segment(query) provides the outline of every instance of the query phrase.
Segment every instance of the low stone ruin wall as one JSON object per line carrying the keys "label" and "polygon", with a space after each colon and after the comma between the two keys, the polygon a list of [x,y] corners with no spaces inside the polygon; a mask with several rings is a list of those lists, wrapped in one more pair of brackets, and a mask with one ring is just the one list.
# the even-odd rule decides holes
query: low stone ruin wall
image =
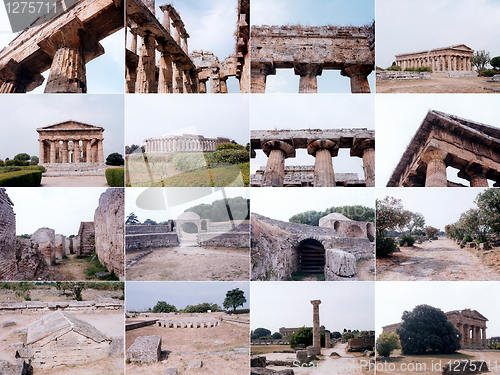
{"label": "low stone ruin wall", "polygon": [[178,235],[174,231],[169,233],[152,233],[146,234],[126,235],[125,240],[125,248],[127,252],[130,251],[143,250],[151,248],[157,248],[164,247],[177,246],[179,242]]}
{"label": "low stone ruin wall", "polygon": [[348,351],[356,351],[373,350],[373,349],[375,345],[375,336],[365,336],[361,337],[348,339]]}
{"label": "low stone ruin wall", "polygon": [[241,248],[246,247],[247,249],[250,245],[250,236],[249,232],[230,232],[226,233],[219,234],[214,236],[214,233],[199,233],[197,239],[200,246],[227,247],[232,247]]}
{"label": "low stone ruin wall", "polygon": [[402,81],[408,80],[429,79],[431,78],[431,73],[427,72],[423,72],[401,71],[376,71],[376,82],[389,81],[401,80]]}
{"label": "low stone ruin wall", "polygon": [[152,325],[156,325],[158,319],[154,319],[154,320],[143,321],[127,323],[125,325],[125,331],[129,331],[131,330],[140,328]]}
{"label": "low stone ruin wall", "polygon": [[161,320],[157,321],[156,325],[160,327],[173,328],[210,328],[218,326],[220,324],[220,320],[216,319],[204,319],[184,320],[180,320],[171,319],[167,320]]}
{"label": "low stone ruin wall", "polygon": [[172,226],[170,225],[125,225],[126,235],[140,234],[163,233],[167,233],[172,232]]}
{"label": "low stone ruin wall", "polygon": [[476,72],[472,71],[447,71],[446,73],[446,77],[449,78],[473,78],[478,76],[478,74]]}
{"label": "low stone ruin wall", "polygon": [[58,302],[45,302],[35,301],[13,302],[4,302],[0,303],[0,314],[7,314],[11,313],[18,314],[29,314],[59,310],[68,311],[80,311],[99,312],[113,310],[119,310],[124,309],[124,303],[120,301],[116,301],[112,299],[101,299],[103,300],[91,301],[80,301]]}

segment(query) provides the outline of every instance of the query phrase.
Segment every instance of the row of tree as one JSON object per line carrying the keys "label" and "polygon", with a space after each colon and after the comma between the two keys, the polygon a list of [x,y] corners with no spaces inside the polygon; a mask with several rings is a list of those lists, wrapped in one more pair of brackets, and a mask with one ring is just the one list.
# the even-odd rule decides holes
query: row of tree
{"label": "row of tree", "polygon": [[20,166],[37,165],[40,159],[36,156],[30,156],[29,154],[25,153],[20,153],[16,155],[15,155],[13,159],[6,158],[5,161],[0,159],[0,167],[9,166]]}
{"label": "row of tree", "polygon": [[230,214],[233,220],[249,220],[250,216],[250,200],[242,197],[237,197],[233,198],[229,198],[214,201],[210,204],[200,204],[189,208],[184,212],[194,212],[199,215],[201,219],[208,219],[213,222],[218,222],[227,221]]}
{"label": "row of tree", "polygon": [[373,222],[375,219],[375,210],[372,208],[360,205],[356,205],[352,206],[346,205],[347,206],[331,207],[323,211],[318,211],[312,210],[300,213],[293,216],[288,221],[290,222],[309,225],[318,226],[320,218],[332,213],[339,213],[352,220],[366,222]]}

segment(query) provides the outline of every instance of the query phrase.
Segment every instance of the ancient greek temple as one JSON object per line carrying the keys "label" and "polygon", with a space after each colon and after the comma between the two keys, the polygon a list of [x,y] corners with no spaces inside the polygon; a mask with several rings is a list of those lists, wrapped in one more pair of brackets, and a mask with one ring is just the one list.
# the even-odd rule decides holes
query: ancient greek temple
{"label": "ancient greek temple", "polygon": [[[267,164],[251,177],[251,186],[273,187],[290,186],[308,186],[321,187],[344,186],[374,186],[375,178],[375,131],[363,128],[358,129],[316,129],[294,130],[261,130],[251,131],[251,158],[256,156],[255,150],[261,149],[268,157]],[[343,174],[339,176],[334,173],[333,160],[338,154],[340,148],[350,148],[350,156],[362,158],[365,180],[359,180],[356,174]],[[315,160],[314,167],[302,166],[285,166],[285,159],[296,157],[296,149],[305,149]]]}
{"label": "ancient greek temple", "polygon": [[370,89],[367,77],[374,69],[375,53],[375,24],[362,27],[349,27],[323,26],[319,27],[291,26],[252,26],[250,38],[251,72],[251,93],[265,93],[267,76],[276,74],[276,69],[287,68],[293,68],[295,73],[299,77],[299,93],[317,93],[317,76],[321,76],[323,70],[333,69],[341,71],[341,75],[349,77],[351,81],[351,93],[369,93]]}
{"label": "ancient greek temple", "polygon": [[[500,181],[500,129],[437,111],[431,110],[427,114],[407,148],[392,174],[386,186],[391,187],[455,187],[459,186],[482,187],[489,187],[488,180],[493,180],[497,185]],[[468,185],[447,181],[447,167],[458,169],[458,177],[468,181]]]}
{"label": "ancient greek temple", "polygon": [[402,68],[402,70],[409,68],[414,68],[426,66],[431,67],[433,72],[454,71],[474,71],[470,61],[474,54],[474,50],[462,44],[447,47],[432,49],[432,50],[401,54],[396,55],[396,64]]}
{"label": "ancient greek temple", "polygon": [[103,128],[74,121],[64,122],[36,129],[39,134],[39,164],[44,165],[59,163],[104,163],[103,148]]}
{"label": "ancient greek temple", "polygon": [[206,138],[200,135],[193,135],[186,134],[179,136],[175,135],[158,137],[154,138],[149,138],[145,140],[145,153],[163,153],[186,152],[201,152],[208,151],[206,152],[215,151],[219,144],[232,142],[229,138],[218,137],[216,138]]}
{"label": "ancient greek temple", "polygon": [[487,348],[486,323],[489,320],[486,318],[476,310],[466,309],[451,311],[445,313],[448,319],[459,331],[462,335],[460,344],[462,348]]}
{"label": "ancient greek temple", "polygon": [[33,90],[44,82],[43,72],[50,69],[44,93],[87,93],[86,64],[104,53],[104,49],[99,41],[112,34],[123,27],[123,4],[121,0],[80,0],[68,8],[64,0],[57,0],[57,12],[50,16],[45,16],[35,21],[36,26],[28,28],[22,32],[5,48],[0,53],[0,93],[25,93]]}

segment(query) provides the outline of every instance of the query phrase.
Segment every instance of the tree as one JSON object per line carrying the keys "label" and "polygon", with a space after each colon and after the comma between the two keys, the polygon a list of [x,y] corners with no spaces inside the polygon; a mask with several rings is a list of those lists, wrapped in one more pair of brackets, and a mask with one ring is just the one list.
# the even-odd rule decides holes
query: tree
{"label": "tree", "polygon": [[475,202],[481,214],[481,219],[484,220],[484,224],[490,227],[490,230],[494,232],[500,232],[500,191],[496,188],[490,188],[485,190],[476,197]]}
{"label": "tree", "polygon": [[497,57],[493,57],[490,61],[490,65],[496,69],[500,69],[500,56],[495,56]]}
{"label": "tree", "polygon": [[297,347],[300,343],[306,346],[311,346],[313,342],[313,331],[312,327],[301,327],[289,337],[289,342],[292,349]]}
{"label": "tree", "polygon": [[407,211],[408,215],[408,222],[406,225],[409,231],[410,237],[415,229],[423,229],[425,225],[425,220],[424,216],[420,213],[416,213],[409,211]]}
{"label": "tree", "polygon": [[31,162],[35,162],[37,165],[39,162],[39,158],[36,156],[31,156],[30,160]]}
{"label": "tree", "polygon": [[376,202],[376,226],[377,236],[383,236],[387,230],[401,230],[408,224],[410,211],[403,210],[401,199],[398,199],[388,196],[381,200],[377,199]]}
{"label": "tree", "polygon": [[255,329],[251,335],[251,339],[260,339],[261,337],[265,337],[271,335],[271,331],[265,328],[260,328],[262,327]]}
{"label": "tree", "polygon": [[385,357],[389,357],[392,352],[396,349],[400,349],[401,347],[399,343],[399,337],[396,333],[392,332],[382,332],[377,339],[376,345],[377,353],[381,356]]}
{"label": "tree", "polygon": [[143,224],[148,225],[158,225],[158,223],[157,222],[153,220],[148,218],[148,219],[145,220]]}
{"label": "tree", "polygon": [[158,301],[151,311],[154,313],[165,313],[176,312],[178,311],[176,307],[173,305],[168,304],[166,301]]}
{"label": "tree", "polygon": [[227,309],[231,307],[233,308],[233,312],[235,312],[237,307],[239,306],[243,306],[243,304],[247,301],[245,297],[244,296],[244,292],[238,288],[234,288],[236,289],[231,290],[226,293],[226,295],[225,299],[223,303],[223,307]]}
{"label": "tree", "polygon": [[140,224],[140,222],[135,214],[135,213],[131,212],[127,217],[125,224],[127,225],[131,225]]}
{"label": "tree", "polygon": [[87,287],[86,283],[80,282],[75,282],[71,284],[71,289],[75,297],[75,300],[80,301],[82,301],[83,300],[82,295],[82,291]]}
{"label": "tree", "polygon": [[478,73],[480,76],[486,65],[488,65],[490,61],[490,57],[489,52],[484,51],[486,50],[482,50],[480,51],[476,51],[471,59],[471,63],[475,66]]}
{"label": "tree", "polygon": [[125,153],[126,155],[131,154],[135,151],[140,152],[140,146],[136,145],[137,144],[133,144],[130,146],[125,145]]}
{"label": "tree", "polygon": [[372,222],[375,220],[375,210],[372,208],[360,205],[356,205],[352,206],[346,205],[347,206],[332,207],[320,212],[313,210],[300,213],[290,217],[289,222],[291,222],[315,226],[319,226],[319,219],[332,213],[340,213],[350,219],[355,221]]}
{"label": "tree", "polygon": [[439,231],[439,230],[431,226],[427,226],[425,229],[425,231],[426,235],[430,238],[433,238]]}
{"label": "tree", "polygon": [[461,334],[447,318],[444,312],[437,308],[425,304],[416,306],[412,311],[404,311],[401,324],[396,331],[399,336],[403,354],[425,354],[429,352],[448,354],[453,353],[460,348],[460,344]]}
{"label": "tree", "polygon": [[331,337],[336,339],[341,337],[342,336],[340,332],[336,331],[335,331],[331,333]]}
{"label": "tree", "polygon": [[13,159],[14,160],[26,161],[30,160],[30,155],[26,153],[20,153],[16,155],[15,155]]}
{"label": "tree", "polygon": [[119,153],[110,153],[106,159],[106,165],[117,166],[122,166],[124,165],[124,161],[123,156]]}
{"label": "tree", "polygon": [[281,337],[283,337],[281,333],[277,332],[274,332],[271,336],[273,339],[278,340],[283,338]]}

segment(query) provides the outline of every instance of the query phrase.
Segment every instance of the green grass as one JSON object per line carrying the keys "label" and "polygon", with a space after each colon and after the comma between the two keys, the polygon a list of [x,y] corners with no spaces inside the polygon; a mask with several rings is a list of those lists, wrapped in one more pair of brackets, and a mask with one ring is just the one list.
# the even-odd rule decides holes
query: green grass
{"label": "green grass", "polygon": [[[101,264],[95,252],[89,257],[89,266],[86,270],[86,277],[89,279],[96,278],[96,273],[101,272],[108,272],[107,268]],[[118,281],[119,279],[112,270],[108,275],[102,276],[97,279],[107,281]]]}

